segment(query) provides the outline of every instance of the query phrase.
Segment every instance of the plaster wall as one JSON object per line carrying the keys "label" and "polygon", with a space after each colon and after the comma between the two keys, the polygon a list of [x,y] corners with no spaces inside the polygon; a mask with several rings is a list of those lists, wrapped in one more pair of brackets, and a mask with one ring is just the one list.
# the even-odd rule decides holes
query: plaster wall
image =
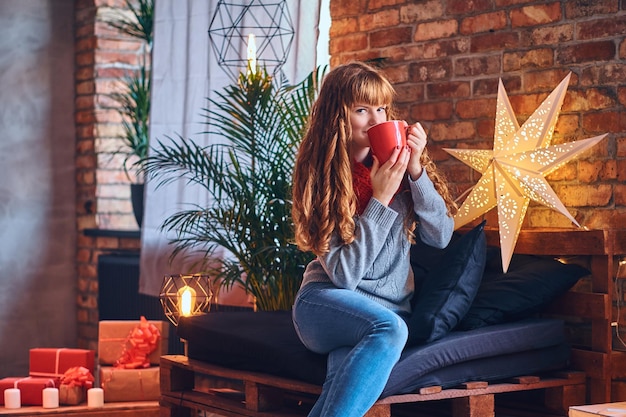
{"label": "plaster wall", "polygon": [[28,350],[33,347],[73,347],[76,343],[76,292],[75,171],[75,138],[73,114],[74,104],[74,69],[73,0],[1,0],[0,5],[0,376],[25,376],[28,372]]}

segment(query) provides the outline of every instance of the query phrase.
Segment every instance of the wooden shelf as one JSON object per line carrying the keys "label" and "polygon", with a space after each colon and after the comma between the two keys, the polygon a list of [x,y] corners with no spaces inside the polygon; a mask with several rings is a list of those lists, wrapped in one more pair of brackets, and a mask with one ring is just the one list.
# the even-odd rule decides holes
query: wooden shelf
{"label": "wooden shelf", "polygon": [[159,401],[145,401],[143,402],[125,402],[105,403],[104,408],[90,408],[86,405],[68,406],[61,406],[58,408],[51,409],[35,406],[24,406],[18,409],[6,409],[0,405],[0,415],[5,416],[49,416],[62,417],[66,416],[77,417],[105,417],[109,416],[122,417],[159,417]]}

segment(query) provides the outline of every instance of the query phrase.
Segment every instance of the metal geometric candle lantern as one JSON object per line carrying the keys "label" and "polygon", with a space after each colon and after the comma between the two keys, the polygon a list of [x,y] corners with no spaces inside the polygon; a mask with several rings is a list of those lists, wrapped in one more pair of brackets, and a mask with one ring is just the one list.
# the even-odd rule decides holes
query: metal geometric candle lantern
{"label": "metal geometric candle lantern", "polygon": [[288,9],[286,0],[263,1],[259,0],[219,0],[208,30],[211,45],[220,66],[236,81],[241,70],[250,64],[249,56],[242,52],[242,46],[246,44],[252,33],[256,42],[256,48],[255,67],[257,58],[261,67],[265,67],[269,73],[275,74],[285,62],[289,53],[295,32]]}
{"label": "metal geometric candle lantern", "polygon": [[559,199],[544,177],[553,172],[575,156],[595,145],[604,138],[606,134],[582,140],[550,146],[555,127],[570,77],[571,72],[542,103],[520,128],[517,122],[501,80],[498,89],[494,146],[492,150],[444,149],[453,156],[482,174],[481,178],[471,191],[455,216],[455,228],[459,228],[495,207],[498,209],[500,244],[504,272],[507,271],[528,205],[531,200],[560,212],[575,224],[580,226]]}
{"label": "metal geometric candle lantern", "polygon": [[165,315],[176,327],[180,316],[189,316],[209,312],[212,293],[210,286],[210,279],[208,275],[195,274],[189,275],[179,275],[173,275],[164,277],[159,298]]}

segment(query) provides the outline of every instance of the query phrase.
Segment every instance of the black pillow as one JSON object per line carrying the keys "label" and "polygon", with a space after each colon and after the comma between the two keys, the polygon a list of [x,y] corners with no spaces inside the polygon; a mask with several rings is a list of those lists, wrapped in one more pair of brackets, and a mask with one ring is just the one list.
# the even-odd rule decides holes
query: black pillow
{"label": "black pillow", "polygon": [[413,312],[408,320],[409,334],[408,344],[428,343],[443,337],[459,323],[469,308],[477,292],[484,270],[486,259],[486,240],[483,231],[485,222],[483,222],[448,246],[444,251],[438,263],[428,270],[424,279],[421,289],[414,302]]}
{"label": "black pillow", "polygon": [[535,256],[514,254],[507,273],[503,273],[501,265],[497,262],[488,265],[477,294],[469,310],[459,325],[457,329],[466,330],[479,328],[484,326],[518,320],[529,316],[538,312],[556,298],[566,292],[582,277],[590,273],[587,269],[575,264],[563,264],[555,259]]}

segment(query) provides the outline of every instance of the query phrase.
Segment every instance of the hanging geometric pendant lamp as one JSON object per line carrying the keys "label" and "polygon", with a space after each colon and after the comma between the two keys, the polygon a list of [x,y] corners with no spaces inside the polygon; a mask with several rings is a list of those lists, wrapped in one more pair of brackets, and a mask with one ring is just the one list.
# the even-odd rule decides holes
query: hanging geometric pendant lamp
{"label": "hanging geometric pendant lamp", "polygon": [[289,53],[295,32],[286,0],[263,1],[259,0],[219,0],[208,30],[211,45],[220,66],[236,81],[242,69],[247,67],[250,57],[246,55],[246,48],[251,38],[255,38],[256,54],[256,63],[261,68],[265,67],[270,74],[276,74],[285,62]]}

